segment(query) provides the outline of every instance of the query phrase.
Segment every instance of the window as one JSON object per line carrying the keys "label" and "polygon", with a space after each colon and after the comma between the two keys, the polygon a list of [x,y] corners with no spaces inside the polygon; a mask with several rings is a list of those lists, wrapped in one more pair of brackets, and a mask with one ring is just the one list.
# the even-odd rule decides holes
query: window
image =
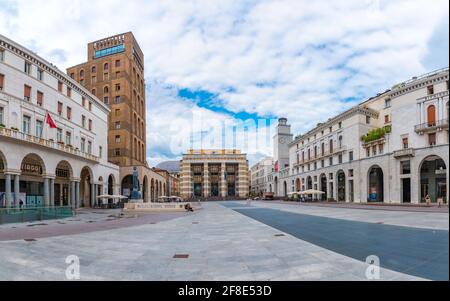
{"label": "window", "polygon": [[83,114],[82,116],[82,127],[85,128],[86,126],[86,118]]}
{"label": "window", "polygon": [[125,46],[124,44],[120,44],[120,45],[96,51],[94,55],[94,58],[98,58],[106,56],[111,55],[125,51]]}
{"label": "window", "polygon": [[66,141],[64,142],[68,145],[71,145],[71,132],[67,131],[66,134],[65,139]]}
{"label": "window", "polygon": [[338,122],[340,123],[337,125],[339,125],[339,129],[343,128],[342,127],[342,122]]}
{"label": "window", "polygon": [[329,160],[329,166],[332,166],[333,164],[333,157],[330,157]]}
{"label": "window", "polygon": [[35,132],[37,133],[35,133],[37,137],[42,137],[43,127],[43,122],[40,120],[36,120],[36,127]]}
{"label": "window", "polygon": [[92,121],[90,118],[88,121],[88,127],[89,131],[92,131]]}
{"label": "window", "polygon": [[349,177],[353,177],[354,175],[354,170],[353,169],[349,169],[348,171],[349,175]]}
{"label": "window", "polygon": [[104,88],[104,94],[108,94],[109,93],[109,89],[106,85]]}
{"label": "window", "polygon": [[391,99],[389,98],[387,99],[385,99],[385,108],[390,108],[391,106]]}
{"label": "window", "polygon": [[373,156],[376,156],[377,154],[377,146],[375,146],[377,145],[373,146],[372,153],[373,151]]}
{"label": "window", "polygon": [[338,141],[338,147],[341,148],[342,148],[343,144],[342,145],[343,137],[341,136],[339,136]]}
{"label": "window", "polygon": [[58,81],[58,92],[62,93],[63,87],[63,83],[60,81]]}
{"label": "window", "polygon": [[366,116],[366,124],[370,124],[371,119],[370,116]]}
{"label": "window", "polygon": [[99,146],[99,158],[102,158],[102,146]]}
{"label": "window", "polygon": [[104,81],[108,81],[109,79],[109,73],[104,73],[103,75],[103,79]]}
{"label": "window", "polygon": [[400,164],[400,168],[401,174],[410,174],[411,172],[410,162],[409,160],[407,161],[401,161]]}
{"label": "window", "polygon": [[92,102],[89,102],[88,105],[88,110],[91,111],[92,111]]}
{"label": "window", "polygon": [[85,138],[81,138],[80,146],[81,152],[85,152]]}
{"label": "window", "polygon": [[92,66],[91,71],[91,73],[96,73],[96,66]]}
{"label": "window", "polygon": [[120,60],[116,60],[115,63],[115,67],[120,67],[121,63]]}
{"label": "window", "polygon": [[91,93],[94,95],[96,95],[96,89],[92,89]]}
{"label": "window", "polygon": [[120,149],[117,148],[117,150],[116,148],[114,152],[115,156],[121,156],[121,152]]}
{"label": "window", "polygon": [[384,117],[384,121],[386,124],[390,122],[389,117],[389,115],[385,115]]}
{"label": "window", "polygon": [[82,107],[85,107],[86,100],[85,97],[82,97]]}
{"label": "window", "polygon": [[63,142],[63,133],[62,129],[58,128],[57,129],[57,142]]}
{"label": "window", "polygon": [[120,116],[120,109],[116,109],[115,112],[115,116],[118,117]]}
{"label": "window", "polygon": [[380,155],[384,153],[384,146],[385,145],[381,144],[379,146],[379,153]]}
{"label": "window", "polygon": [[430,95],[434,94],[434,86],[432,85],[428,86],[427,87],[427,91],[428,95]]}
{"label": "window", "polygon": [[331,155],[333,152],[333,140],[330,140],[329,143],[329,151]]}
{"label": "window", "polygon": [[31,63],[27,62],[25,62],[24,67],[24,72],[28,74],[30,74],[31,70]]}
{"label": "window", "polygon": [[4,75],[2,74],[0,74],[0,91],[2,91],[4,87]]}
{"label": "window", "polygon": [[353,153],[354,155],[353,151],[350,151],[349,154],[349,160],[350,162],[354,160],[354,158],[353,155],[354,157]]}
{"label": "window", "polygon": [[120,129],[121,127],[121,123],[122,122],[118,121],[116,122],[115,123],[115,129]]}
{"label": "window", "polygon": [[29,101],[30,101],[31,95],[31,87],[27,85],[24,85],[24,100]]}
{"label": "window", "polygon": [[84,77],[84,70],[80,70],[80,74],[79,72],[80,78]]}
{"label": "window", "polygon": [[115,138],[115,143],[120,143],[121,141],[121,136],[120,135],[116,135]]}
{"label": "window", "polygon": [[72,109],[69,107],[67,107],[67,119],[70,120],[72,119]]}
{"label": "window", "polygon": [[339,154],[338,159],[338,163],[341,164],[343,163],[343,158],[342,154]]}
{"label": "window", "polygon": [[403,148],[404,149],[410,148],[409,147],[408,137],[404,137],[402,140]]}
{"label": "window", "polygon": [[116,84],[115,87],[115,91],[120,91],[120,84]]}
{"label": "window", "polygon": [[88,141],[87,149],[87,153],[90,154],[92,153],[92,142],[90,141]]}
{"label": "window", "polygon": [[96,84],[97,80],[96,76],[92,76],[91,79],[91,84]]}
{"label": "window", "polygon": [[120,77],[120,71],[118,71],[115,73],[115,77],[116,79]]}
{"label": "window", "polygon": [[0,50],[0,61],[4,61],[4,50]]}
{"label": "window", "polygon": [[436,145],[436,133],[431,133],[428,135],[429,145],[432,146]]}
{"label": "window", "polygon": [[67,96],[70,97],[71,97],[71,93],[72,89],[68,87],[67,88]]}
{"label": "window", "polygon": [[37,72],[37,79],[41,81],[43,80],[43,74],[44,74],[42,69],[38,69]]}
{"label": "window", "polygon": [[26,134],[30,134],[31,117],[27,116],[23,116],[22,132]]}
{"label": "window", "polygon": [[58,102],[58,106],[57,108],[59,117],[60,116],[62,116],[63,107],[63,103],[62,102]]}
{"label": "window", "polygon": [[115,99],[115,103],[118,104],[121,102],[121,97],[120,96],[116,96]]}
{"label": "window", "polygon": [[83,87],[85,84],[85,83],[84,79],[80,79],[80,83]]}
{"label": "window", "polygon": [[4,115],[4,111],[3,107],[0,107],[0,124],[3,124]]}
{"label": "window", "polygon": [[321,160],[321,168],[324,168],[325,165],[324,160]]}
{"label": "window", "polygon": [[366,157],[370,157],[370,148],[367,148],[366,151]]}
{"label": "window", "polygon": [[103,101],[104,101],[105,104],[109,104],[109,97],[107,96],[105,96]]}
{"label": "window", "polygon": [[109,70],[109,65],[110,64],[106,63],[104,65],[104,70]]}
{"label": "window", "polygon": [[42,107],[43,103],[44,96],[42,92],[38,91],[37,92],[37,105]]}
{"label": "window", "polygon": [[70,73],[70,76],[73,80],[74,78],[74,73]]}

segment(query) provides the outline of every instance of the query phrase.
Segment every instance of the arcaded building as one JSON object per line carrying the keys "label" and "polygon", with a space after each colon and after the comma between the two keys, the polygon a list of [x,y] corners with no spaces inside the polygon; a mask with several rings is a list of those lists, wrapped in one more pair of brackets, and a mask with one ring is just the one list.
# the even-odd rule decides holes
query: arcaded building
{"label": "arcaded building", "polygon": [[17,207],[23,202],[24,207],[50,207],[54,206],[91,207],[95,205],[100,194],[119,194],[119,167],[108,161],[108,141],[107,137],[109,108],[87,89],[68,76],[52,64],[33,52],[0,34],[0,207]]}
{"label": "arcaded building", "polygon": [[249,192],[248,163],[246,154],[242,154],[239,150],[191,150],[184,154],[181,163],[181,179],[180,183],[181,195],[184,198],[198,198],[221,197],[221,198],[232,197],[243,198],[247,197]]}
{"label": "arcaded building", "polygon": [[[298,136],[291,140],[281,139],[277,137],[291,131],[284,119],[280,119],[277,135],[274,139],[275,168],[271,189],[279,196],[285,196],[292,192],[312,189],[323,191],[323,195],[310,196],[317,199],[347,202],[424,203],[427,194],[433,203],[441,202],[448,203],[449,155],[449,69],[445,68],[405,81],[326,121],[304,134]],[[287,165],[283,155],[287,152],[289,159]]]}

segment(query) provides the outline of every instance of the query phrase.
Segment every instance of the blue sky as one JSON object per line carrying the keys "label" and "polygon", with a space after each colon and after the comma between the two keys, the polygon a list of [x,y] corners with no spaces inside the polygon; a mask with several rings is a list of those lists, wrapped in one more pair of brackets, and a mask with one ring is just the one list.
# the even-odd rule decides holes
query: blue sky
{"label": "blue sky", "polygon": [[35,51],[62,69],[85,61],[88,42],[119,33],[133,31],[145,55],[145,72],[147,87],[147,148],[148,161],[152,166],[163,160],[179,159],[181,153],[191,146],[214,147],[221,146],[232,147],[236,145],[248,153],[251,163],[272,152],[271,138],[276,117],[288,117],[296,136],[349,107],[414,76],[447,66],[449,57],[448,4],[446,0],[346,0],[325,2],[300,0],[234,1],[229,0],[143,1],[110,0],[107,7],[102,1],[72,0],[0,0],[0,33]]}

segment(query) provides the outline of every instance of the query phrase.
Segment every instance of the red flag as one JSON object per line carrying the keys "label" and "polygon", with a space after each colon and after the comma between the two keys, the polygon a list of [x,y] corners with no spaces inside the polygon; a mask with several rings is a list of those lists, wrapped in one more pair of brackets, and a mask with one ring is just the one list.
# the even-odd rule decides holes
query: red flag
{"label": "red flag", "polygon": [[57,128],[56,124],[55,123],[51,117],[51,116],[48,112],[47,114],[45,123],[46,122],[50,127],[51,128]]}

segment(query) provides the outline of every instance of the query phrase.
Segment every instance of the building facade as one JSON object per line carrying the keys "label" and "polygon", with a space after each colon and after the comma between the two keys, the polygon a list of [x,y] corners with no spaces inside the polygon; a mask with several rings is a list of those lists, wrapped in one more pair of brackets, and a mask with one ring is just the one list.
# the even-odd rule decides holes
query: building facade
{"label": "building facade", "polygon": [[108,162],[108,141],[107,136],[109,108],[82,86],[51,64],[31,51],[5,37],[0,35],[0,207],[17,207],[22,201],[25,206],[57,206],[90,207],[95,205],[99,194],[117,194],[119,190],[119,167]]}
{"label": "building facade", "polygon": [[132,173],[134,165],[138,168],[140,189],[144,202],[156,201],[158,197],[168,195],[168,190],[164,189],[168,184],[164,177],[148,167],[146,148],[146,106],[144,64],[144,55],[132,32],[117,35],[89,43],[87,47],[88,61],[67,69],[69,76],[78,82],[101,100],[110,109],[108,135],[108,158],[110,162],[121,166],[120,179],[122,194],[130,197],[132,189]]}
{"label": "building facade", "polygon": [[273,173],[274,192],[279,196],[285,196],[291,192],[313,189],[323,191],[325,195],[315,195],[310,197],[324,200],[329,199],[346,202],[423,203],[427,194],[433,202],[448,202],[449,133],[448,129],[449,109],[449,73],[447,68],[414,78],[378,95],[319,125],[303,135],[297,136],[289,145],[289,165]]}
{"label": "building facade", "polygon": [[249,192],[248,165],[246,154],[242,154],[239,150],[190,150],[188,153],[184,154],[181,163],[181,179],[180,183],[181,195],[184,198],[234,197],[243,198],[247,197]]}
{"label": "building facade", "polygon": [[272,186],[271,176],[274,171],[274,167],[273,158],[269,157],[266,157],[259,162],[254,165],[250,168],[250,190],[252,194],[257,195],[261,195],[267,192],[272,192]]}

